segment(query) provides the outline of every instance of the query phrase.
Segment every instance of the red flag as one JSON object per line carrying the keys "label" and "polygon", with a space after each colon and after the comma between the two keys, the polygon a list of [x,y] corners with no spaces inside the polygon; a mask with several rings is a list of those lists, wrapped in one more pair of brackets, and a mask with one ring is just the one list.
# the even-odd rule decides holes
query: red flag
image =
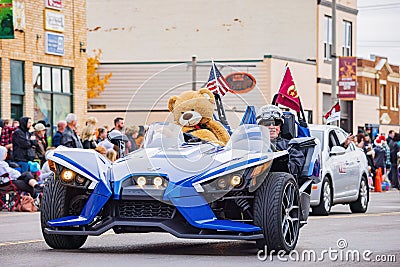
{"label": "red flag", "polygon": [[340,105],[338,101],[324,116],[325,120],[326,118],[326,123],[329,123],[338,120],[340,120]]}
{"label": "red flag", "polygon": [[296,111],[296,112],[300,112],[300,101],[298,93],[289,68],[290,67],[286,66],[284,76],[279,90],[278,95],[276,102],[277,103],[292,109]]}

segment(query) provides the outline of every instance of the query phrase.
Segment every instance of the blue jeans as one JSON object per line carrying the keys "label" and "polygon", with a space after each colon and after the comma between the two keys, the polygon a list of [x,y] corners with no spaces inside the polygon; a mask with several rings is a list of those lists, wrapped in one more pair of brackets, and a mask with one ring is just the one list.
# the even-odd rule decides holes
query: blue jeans
{"label": "blue jeans", "polygon": [[29,167],[28,162],[17,162],[17,163],[21,168],[21,173],[25,172],[29,170]]}

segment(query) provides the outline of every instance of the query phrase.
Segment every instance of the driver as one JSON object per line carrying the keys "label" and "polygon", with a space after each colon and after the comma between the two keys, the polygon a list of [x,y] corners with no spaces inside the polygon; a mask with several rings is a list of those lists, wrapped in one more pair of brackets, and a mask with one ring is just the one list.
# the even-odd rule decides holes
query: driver
{"label": "driver", "polygon": [[289,140],[285,139],[280,136],[281,126],[284,123],[283,114],[279,107],[272,105],[266,105],[261,107],[257,115],[257,121],[258,125],[266,126],[269,130],[270,134],[270,140],[272,144],[276,147],[277,151],[288,150],[289,157],[288,164],[288,170],[295,178],[299,178],[301,174],[302,168],[304,164],[305,160],[304,154],[300,151],[294,146],[289,146]]}

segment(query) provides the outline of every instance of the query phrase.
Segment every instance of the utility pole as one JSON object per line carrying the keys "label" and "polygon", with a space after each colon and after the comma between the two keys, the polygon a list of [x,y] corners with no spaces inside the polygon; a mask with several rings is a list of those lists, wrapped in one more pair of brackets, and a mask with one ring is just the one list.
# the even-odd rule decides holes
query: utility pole
{"label": "utility pole", "polygon": [[332,0],[332,48],[331,52],[332,64],[331,75],[332,87],[331,96],[332,106],[336,104],[337,100],[337,92],[336,88],[337,88],[336,67],[337,62],[336,59],[336,0]]}
{"label": "utility pole", "polygon": [[[331,97],[332,106],[333,106],[337,103],[338,99],[337,98],[337,82],[336,69],[337,64],[336,43],[336,0],[332,0],[332,43],[331,56],[332,60],[331,79],[332,84]],[[340,119],[337,123],[337,124],[340,128]]]}
{"label": "utility pole", "polygon": [[197,57],[198,56],[194,55],[192,57],[192,90],[195,91],[196,91],[196,79],[197,81],[196,73],[197,61]]}

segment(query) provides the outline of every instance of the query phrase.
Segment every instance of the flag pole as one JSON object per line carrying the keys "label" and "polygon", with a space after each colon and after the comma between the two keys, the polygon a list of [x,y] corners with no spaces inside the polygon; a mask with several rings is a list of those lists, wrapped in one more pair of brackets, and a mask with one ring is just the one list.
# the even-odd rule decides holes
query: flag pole
{"label": "flag pole", "polygon": [[220,87],[219,84],[220,86],[218,79],[217,80],[216,69],[215,71],[216,66],[213,60],[212,58],[212,68],[214,73],[214,77],[216,81],[216,84],[219,92],[220,88]]}

